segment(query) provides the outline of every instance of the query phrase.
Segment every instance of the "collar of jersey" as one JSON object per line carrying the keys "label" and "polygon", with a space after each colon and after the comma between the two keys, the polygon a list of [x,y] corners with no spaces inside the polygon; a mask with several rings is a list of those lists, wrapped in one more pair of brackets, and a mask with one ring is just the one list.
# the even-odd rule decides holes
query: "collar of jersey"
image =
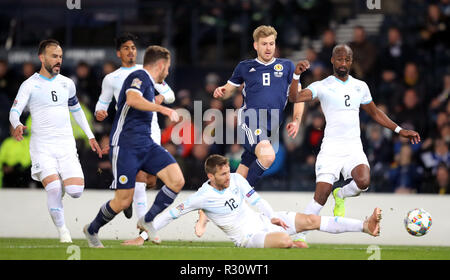
{"label": "collar of jersey", "polygon": [[132,69],[136,67],[137,66],[135,63],[135,65],[131,67],[126,67],[122,66],[119,68],[124,69]]}
{"label": "collar of jersey", "polygon": [[148,71],[144,68],[141,69],[144,70],[146,72],[150,79],[154,86],[156,83],[153,78]]}
{"label": "collar of jersey", "polygon": [[261,64],[265,66],[267,66],[274,63],[276,59],[274,56],[271,61],[267,63],[265,63],[261,61],[257,58],[255,58],[255,62],[256,61]]}
{"label": "collar of jersey", "polygon": [[332,75],[336,81],[340,82],[341,84],[346,85],[349,81],[351,77],[352,76],[348,75],[348,78],[345,82],[336,77],[337,76]]}
{"label": "collar of jersey", "polygon": [[226,188],[222,190],[219,190],[215,188],[211,185],[210,184],[208,180],[208,183],[207,183],[210,188],[214,191],[220,194],[223,194],[226,190]]}
{"label": "collar of jersey", "polygon": [[53,81],[58,75],[56,75],[52,78],[50,79],[40,74],[38,75],[45,80],[49,81]]}

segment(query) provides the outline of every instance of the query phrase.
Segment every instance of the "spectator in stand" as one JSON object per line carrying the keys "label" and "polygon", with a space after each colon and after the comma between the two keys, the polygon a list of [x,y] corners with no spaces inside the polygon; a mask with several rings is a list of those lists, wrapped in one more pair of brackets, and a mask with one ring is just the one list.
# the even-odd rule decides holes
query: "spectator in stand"
{"label": "spectator in stand", "polygon": [[410,145],[403,145],[401,148],[399,153],[395,155],[395,162],[389,173],[389,177],[390,185],[393,186],[393,191],[396,193],[413,193],[417,192],[421,182],[420,169],[413,161],[413,152]]}
{"label": "spectator in stand", "polygon": [[21,82],[25,81],[27,79],[33,75],[36,71],[36,66],[31,62],[24,62],[22,66],[22,71],[20,81]]}
{"label": "spectator in stand", "polygon": [[390,27],[388,31],[388,45],[382,49],[380,57],[380,61],[382,76],[384,76],[386,72],[393,72],[389,75],[392,75],[394,79],[399,78],[403,75],[404,68],[407,61],[412,61],[413,57],[412,49],[403,42],[402,37],[400,30],[396,27]]}
{"label": "spectator in stand", "polygon": [[424,188],[422,190],[423,193],[450,194],[450,186],[449,167],[444,164],[445,163],[440,163],[437,167],[436,174],[437,175],[433,176],[429,183],[425,184]]}
{"label": "spectator in stand", "polygon": [[205,181],[206,177],[204,170],[204,163],[206,159],[210,154],[209,149],[209,145],[205,143],[197,144],[193,146],[192,152],[190,156],[186,158],[186,162],[187,172],[188,176],[186,176],[186,183],[184,187],[185,191],[187,189],[195,190]]}
{"label": "spectator in stand", "polygon": [[355,78],[360,79],[366,81],[370,85],[370,80],[372,77],[375,65],[377,58],[377,52],[376,48],[372,43],[367,40],[365,28],[362,26],[356,26],[353,31],[353,41],[348,44],[353,51],[353,58],[352,71]]}
{"label": "spectator in stand", "polygon": [[322,63],[325,68],[326,72],[331,75],[333,72],[333,67],[330,60],[330,57],[332,57],[332,52],[333,48],[337,45],[336,40],[335,32],[330,29],[328,29],[323,32],[322,39],[322,48],[320,52],[318,54],[318,60]]}
{"label": "spectator in stand", "polygon": [[[403,92],[410,88],[414,89],[419,99],[419,103],[424,104],[428,104],[430,97],[425,94],[428,92],[426,84],[425,77],[420,75],[418,67],[416,63],[412,62],[407,62],[405,66],[401,84],[403,90],[399,92]],[[395,100],[396,101],[401,101],[402,97]]]}
{"label": "spectator in stand", "polygon": [[427,121],[426,114],[423,109],[423,107],[418,97],[415,89],[409,88],[404,92],[402,108],[399,113],[396,114],[396,122],[402,127],[409,127],[414,130],[419,132],[423,135],[427,135]]}
{"label": "spectator in stand", "polygon": [[78,98],[88,107],[91,112],[95,112],[95,102],[98,96],[101,91],[101,89],[94,74],[92,73],[91,68],[86,62],[81,61],[77,65],[75,70],[75,74],[71,78],[74,82],[76,86]]}

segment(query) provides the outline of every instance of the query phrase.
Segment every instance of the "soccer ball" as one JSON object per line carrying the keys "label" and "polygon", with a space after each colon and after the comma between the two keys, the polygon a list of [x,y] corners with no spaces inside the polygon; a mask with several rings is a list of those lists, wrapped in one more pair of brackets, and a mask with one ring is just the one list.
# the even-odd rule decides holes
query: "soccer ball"
{"label": "soccer ball", "polygon": [[431,216],[428,212],[421,208],[417,208],[408,212],[406,217],[404,220],[405,227],[408,233],[414,236],[422,236],[426,234],[429,230],[432,224],[432,220]]}

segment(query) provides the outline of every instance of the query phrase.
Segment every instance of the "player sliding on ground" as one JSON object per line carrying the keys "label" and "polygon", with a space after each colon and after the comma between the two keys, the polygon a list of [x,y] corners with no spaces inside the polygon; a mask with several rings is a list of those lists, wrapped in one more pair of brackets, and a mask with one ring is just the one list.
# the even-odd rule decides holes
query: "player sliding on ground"
{"label": "player sliding on ground", "polygon": [[[150,223],[137,225],[143,230],[148,232],[150,239],[159,230],[167,225],[172,221],[189,212],[202,209],[208,218],[221,229],[238,247],[255,248],[288,248],[296,246],[289,235],[308,230],[318,230],[331,233],[356,232],[362,232],[378,237],[380,230],[381,208],[375,208],[372,215],[364,221],[349,218],[309,215],[292,212],[275,212],[272,208],[250,185],[244,177],[237,173],[230,173],[230,169],[228,159],[219,155],[210,155],[205,162],[205,171],[209,180],[200,187],[197,192],[188,197],[183,203],[159,215]],[[258,208],[259,213],[250,208],[248,203]]]}

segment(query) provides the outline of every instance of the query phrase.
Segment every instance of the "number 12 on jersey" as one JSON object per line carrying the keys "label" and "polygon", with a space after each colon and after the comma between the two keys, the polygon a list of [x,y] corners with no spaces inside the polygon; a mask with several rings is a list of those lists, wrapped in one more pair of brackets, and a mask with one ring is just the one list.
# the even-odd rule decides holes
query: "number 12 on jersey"
{"label": "number 12 on jersey", "polygon": [[230,199],[229,200],[225,202],[224,206],[226,206],[230,207],[231,210],[233,210],[237,208],[238,206],[239,205],[235,205],[235,200],[232,198]]}

